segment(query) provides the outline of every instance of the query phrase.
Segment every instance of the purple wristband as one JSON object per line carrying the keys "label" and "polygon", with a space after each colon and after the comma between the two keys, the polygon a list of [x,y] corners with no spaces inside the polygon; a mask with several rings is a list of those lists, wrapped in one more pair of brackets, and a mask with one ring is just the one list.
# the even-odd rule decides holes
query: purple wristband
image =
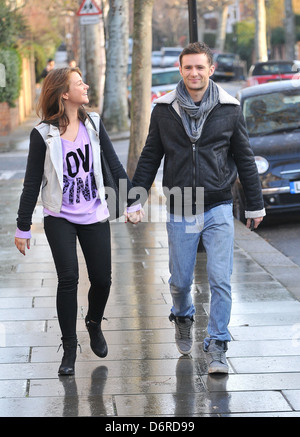
{"label": "purple wristband", "polygon": [[17,228],[15,233],[15,237],[20,238],[31,239],[31,233],[30,229],[29,231],[22,231]]}
{"label": "purple wristband", "polygon": [[129,207],[127,207],[127,212],[130,213],[135,212],[141,210],[141,204],[139,204]]}

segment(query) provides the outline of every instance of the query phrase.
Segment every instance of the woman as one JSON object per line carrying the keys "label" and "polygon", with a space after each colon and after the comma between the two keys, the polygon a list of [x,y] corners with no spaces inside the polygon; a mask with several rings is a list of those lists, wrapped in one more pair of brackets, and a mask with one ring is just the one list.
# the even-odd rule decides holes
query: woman
{"label": "woman", "polygon": [[[76,324],[77,308],[78,263],[76,249],[77,237],[85,257],[90,283],[88,298],[88,310],[85,321],[90,338],[90,344],[93,351],[98,357],[105,357],[108,351],[106,342],[101,329],[101,324],[111,285],[111,255],[109,213],[106,201],[101,168],[99,137],[102,148],[112,170],[115,180],[126,179],[128,190],[131,186],[126,174],[115,152],[101,120],[99,134],[90,118],[83,106],[89,102],[88,93],[89,86],[83,82],[80,70],[76,68],[64,68],[51,71],[44,80],[37,111],[43,121],[31,131],[29,152],[23,190],[19,206],[15,239],[15,245],[23,255],[30,246],[32,216],[42,184],[41,195],[44,211],[44,225],[45,233],[51,249],[58,277],[57,298],[57,309],[64,352],[59,371],[60,375],[74,375],[77,346]],[[130,221],[139,222],[141,215],[135,213],[139,206],[127,208],[126,215]]]}

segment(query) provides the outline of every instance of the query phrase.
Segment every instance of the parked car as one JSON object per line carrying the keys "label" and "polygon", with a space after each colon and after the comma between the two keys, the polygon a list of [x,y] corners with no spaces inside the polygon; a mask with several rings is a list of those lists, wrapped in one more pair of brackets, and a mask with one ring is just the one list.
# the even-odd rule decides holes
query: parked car
{"label": "parked car", "polygon": [[[261,180],[262,190],[267,215],[285,212],[300,211],[300,80],[286,80],[277,82],[249,87],[241,90],[238,95],[245,118],[251,146],[254,152],[256,163]],[[234,207],[234,216],[244,222],[245,198],[241,184],[238,178],[233,187]]]}
{"label": "parked car", "polygon": [[300,70],[300,60],[293,60],[294,66],[295,69],[296,67],[299,72]]}
{"label": "parked car", "polygon": [[175,89],[177,84],[182,78],[179,71],[178,67],[168,67],[170,68],[158,69],[152,69],[152,77],[151,98],[151,102],[165,94]]}
{"label": "parked car", "polygon": [[265,83],[283,80],[290,80],[294,78],[294,76],[298,74],[299,69],[297,64],[293,61],[279,61],[275,61],[259,62],[251,66],[249,72],[247,82],[247,86],[251,86],[260,84]]}
{"label": "parked car", "polygon": [[240,59],[239,55],[231,53],[213,53],[213,62],[215,67],[215,71],[212,77],[212,79],[216,81],[225,80],[227,81],[235,79],[245,79],[246,63]]}
{"label": "parked car", "polygon": [[164,68],[169,67],[178,66],[178,58],[182,51],[182,47],[162,47],[161,50],[161,58],[160,67]]}
{"label": "parked car", "polygon": [[160,67],[160,64],[162,55],[161,51],[152,51],[151,58],[152,67],[154,68],[156,67]]}
{"label": "parked car", "polygon": [[[148,103],[153,104],[154,100],[175,89],[177,84],[181,80],[181,76],[178,67],[171,67],[167,68],[153,68],[152,72],[151,101]],[[131,84],[128,90],[128,104],[129,114],[130,116],[131,96]]]}

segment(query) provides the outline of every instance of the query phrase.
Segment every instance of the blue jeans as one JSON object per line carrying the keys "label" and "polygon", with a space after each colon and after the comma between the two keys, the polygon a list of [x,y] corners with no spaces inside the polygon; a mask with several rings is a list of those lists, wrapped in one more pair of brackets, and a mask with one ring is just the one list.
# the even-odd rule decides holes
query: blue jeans
{"label": "blue jeans", "polygon": [[210,312],[207,330],[209,335],[204,341],[204,350],[208,347],[210,340],[215,339],[222,341],[230,341],[230,335],[228,329],[231,311],[231,289],[230,280],[232,272],[234,239],[234,223],[232,209],[232,204],[222,204],[192,218],[186,218],[168,214],[167,221],[167,227],[169,247],[170,291],[173,302],[171,312],[176,316],[192,316],[195,312],[191,291],[191,287],[193,280],[198,246],[201,235],[203,244],[205,248],[207,257],[207,274],[211,293]]}

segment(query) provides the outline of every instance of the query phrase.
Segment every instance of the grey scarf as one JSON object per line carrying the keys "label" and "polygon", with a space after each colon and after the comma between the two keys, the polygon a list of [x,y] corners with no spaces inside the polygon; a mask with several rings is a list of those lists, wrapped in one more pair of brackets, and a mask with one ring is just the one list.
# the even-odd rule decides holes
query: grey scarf
{"label": "grey scarf", "polygon": [[217,85],[211,80],[209,80],[209,85],[203,96],[200,106],[195,105],[195,104],[187,90],[182,79],[177,85],[176,90],[176,95],[184,128],[192,143],[194,143],[200,138],[205,120],[213,108],[215,107],[219,100],[219,91]]}

